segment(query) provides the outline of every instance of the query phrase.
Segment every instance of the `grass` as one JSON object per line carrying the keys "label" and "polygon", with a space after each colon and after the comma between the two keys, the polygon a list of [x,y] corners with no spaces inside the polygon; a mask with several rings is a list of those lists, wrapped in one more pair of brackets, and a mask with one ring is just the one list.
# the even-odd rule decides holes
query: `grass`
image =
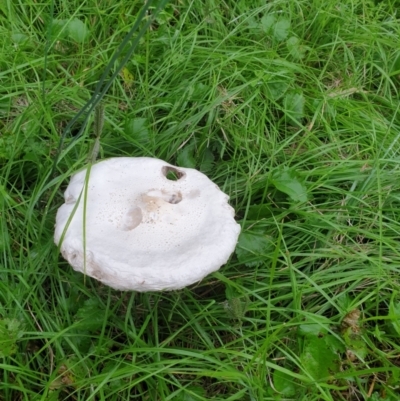
{"label": "grass", "polygon": [[[228,194],[243,232],[230,262],[195,286],[174,292],[148,293],[120,293],[72,270],[62,258],[53,243],[54,218],[70,176],[90,159],[95,138],[81,116],[58,151],[63,130],[91,97],[104,70],[135,21],[143,2],[73,1],[13,2],[5,0],[0,6],[0,144],[0,400],[174,400],[181,401],[218,400],[399,400],[400,371],[400,191],[399,120],[400,34],[397,0],[290,1],[172,0],[138,42],[138,46],[102,100],[105,116],[99,158],[150,155],[180,166],[201,169]],[[111,76],[132,44],[132,40],[111,69]]]}

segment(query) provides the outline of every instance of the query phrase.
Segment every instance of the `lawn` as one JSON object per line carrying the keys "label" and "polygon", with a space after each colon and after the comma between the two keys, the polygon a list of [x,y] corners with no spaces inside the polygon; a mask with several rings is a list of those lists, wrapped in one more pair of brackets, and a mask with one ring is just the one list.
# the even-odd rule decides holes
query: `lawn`
{"label": "lawn", "polygon": [[[400,397],[400,197],[400,25],[398,0],[272,0],[193,0],[149,1],[143,11],[144,1],[104,0],[1,0],[0,7],[0,401],[111,400],[188,401],[217,400],[399,401]],[[62,257],[53,240],[55,216],[72,173],[96,161],[116,156],[155,157],[180,167],[197,168],[229,195],[241,233],[235,252],[221,269],[183,290],[158,292],[125,292],[114,290],[72,269]]]}

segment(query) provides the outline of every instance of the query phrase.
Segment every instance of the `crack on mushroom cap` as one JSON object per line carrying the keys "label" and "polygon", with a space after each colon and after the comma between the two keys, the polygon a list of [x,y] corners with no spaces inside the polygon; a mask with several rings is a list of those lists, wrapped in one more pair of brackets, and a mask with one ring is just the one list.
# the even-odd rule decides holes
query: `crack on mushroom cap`
{"label": "crack on mushroom cap", "polygon": [[163,203],[173,204],[174,205],[179,203],[182,199],[182,195],[180,191],[173,193],[169,193],[165,191],[161,191],[161,196],[158,196],[160,191],[152,190],[141,196],[141,201],[142,207],[138,206],[135,206],[129,209],[124,218],[124,222],[122,228],[125,231],[129,231],[134,229],[139,226],[142,222],[146,223],[154,223],[160,219],[156,216],[162,212]]}
{"label": "crack on mushroom cap", "polygon": [[147,197],[147,199],[156,201],[157,203],[158,199],[171,204],[177,204],[182,201],[182,195],[181,191],[177,190],[178,191],[168,191],[164,189],[159,190],[157,189],[151,189],[144,195],[142,195],[143,198]]}

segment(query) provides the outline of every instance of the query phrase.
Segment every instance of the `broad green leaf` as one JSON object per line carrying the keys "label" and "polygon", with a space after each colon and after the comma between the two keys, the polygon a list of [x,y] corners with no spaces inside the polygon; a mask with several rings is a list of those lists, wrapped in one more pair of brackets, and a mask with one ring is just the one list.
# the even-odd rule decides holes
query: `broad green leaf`
{"label": "broad green leaf", "polygon": [[298,202],[306,202],[308,198],[307,197],[307,189],[297,173],[293,169],[284,168],[278,170],[273,173],[271,180],[272,184],[280,191],[288,195],[293,201]]}
{"label": "broad green leaf", "polygon": [[265,70],[256,70],[255,73],[256,77],[260,79],[260,81],[264,83],[267,90],[267,94],[268,98],[275,101],[282,97],[286,92],[290,86],[293,81],[293,73],[291,70],[283,69],[279,71],[279,75],[271,73]]}
{"label": "broad green leaf", "polygon": [[344,344],[343,343],[338,337],[331,334],[328,334],[324,336],[324,339],[327,346],[331,348],[330,349],[336,353],[341,353],[345,352],[346,349]]}
{"label": "broad green leaf", "polygon": [[105,337],[100,340],[95,342],[93,341],[90,348],[90,353],[94,354],[98,356],[105,356],[109,355],[110,351],[115,345],[114,341],[107,337]]}
{"label": "broad green leaf", "polygon": [[299,326],[298,331],[299,334],[306,337],[309,336],[313,336],[317,337],[318,336],[327,334],[329,329],[330,321],[329,319],[321,315],[314,314],[308,316],[305,322]]}
{"label": "broad green leaf", "polygon": [[65,371],[63,368],[63,372],[58,372],[69,377],[73,386],[75,383],[80,381],[88,376],[88,373],[85,361],[81,359],[78,356],[74,355],[67,358],[64,362],[63,366],[65,367]]}
{"label": "broad green leaf", "polygon": [[21,326],[21,324],[18,320],[5,318],[5,319],[0,320],[0,357],[7,357],[12,355],[16,353],[17,349],[17,340],[22,337],[23,333]]}
{"label": "broad green leaf", "polygon": [[254,266],[258,266],[262,264],[265,259],[265,254],[272,253],[273,249],[270,241],[267,236],[262,234],[256,233],[246,232],[242,232],[239,237],[238,244],[236,248],[236,254],[240,262],[245,264],[250,267]]}
{"label": "broad green leaf", "polygon": [[293,378],[284,372],[277,370],[275,370],[273,374],[274,389],[281,394],[286,397],[291,397],[295,395],[296,393],[296,386]]}
{"label": "broad green leaf", "polygon": [[124,381],[121,379],[115,379],[108,381],[108,385],[110,389],[115,391],[115,393],[121,392],[117,390],[119,390],[124,387]]}
{"label": "broad green leaf", "polygon": [[31,152],[26,152],[23,158],[24,161],[29,161],[34,163],[40,166],[40,159],[37,153]]}
{"label": "broad green leaf", "polygon": [[270,99],[275,101],[279,99],[285,94],[288,89],[290,85],[290,81],[288,80],[286,81],[277,81],[267,82],[266,84],[268,96]]}
{"label": "broad green leaf", "polygon": [[65,299],[65,303],[64,305],[66,309],[69,313],[74,314],[78,311],[78,309],[84,305],[85,300],[81,295],[79,291],[76,286],[71,286],[71,288],[69,292],[69,297]]}
{"label": "broad green leaf", "polygon": [[330,376],[339,371],[339,359],[338,355],[327,342],[324,336],[320,337],[316,337],[307,337],[305,342],[304,349],[300,357],[303,367],[316,381]]}
{"label": "broad green leaf", "polygon": [[78,350],[83,353],[88,353],[93,347],[93,342],[91,330],[88,331],[84,325],[82,324],[83,330],[73,329],[69,329],[68,342],[64,342],[63,346],[70,351]]}
{"label": "broad green leaf", "polygon": [[147,119],[145,118],[137,118],[133,119],[126,120],[124,129],[126,134],[130,137],[134,139],[142,144],[147,144],[150,140],[150,132],[149,134]]}
{"label": "broad green leaf", "polygon": [[243,295],[243,293],[233,286],[229,285],[227,285],[225,291],[225,295],[228,301],[229,300],[238,297],[244,296]]}
{"label": "broad green leaf", "polygon": [[169,22],[173,19],[174,19],[174,9],[171,5],[167,5],[163,10],[161,10],[156,19],[157,23],[161,25],[163,24],[167,24]]}
{"label": "broad green leaf", "polygon": [[[297,47],[299,46],[300,41],[297,37],[293,36],[287,40],[286,44],[289,51],[293,56],[296,56]],[[295,54],[292,54],[292,50],[295,50]]]}
{"label": "broad green leaf", "polygon": [[266,33],[267,33],[272,30],[273,27],[276,21],[276,19],[274,15],[264,15],[261,20],[261,22],[262,30]]}
{"label": "broad green leaf", "polygon": [[247,27],[251,30],[258,30],[260,27],[260,25],[257,20],[254,16],[251,16],[246,19],[246,21]]}
{"label": "broad green leaf", "polygon": [[284,102],[284,110],[286,114],[290,116],[293,120],[300,121],[304,116],[304,110],[305,100],[303,94],[300,92],[290,92],[285,95]]}
{"label": "broad green leaf", "polygon": [[295,58],[298,59],[302,59],[304,56],[306,51],[306,47],[303,46],[300,41],[297,37],[292,36],[287,40],[286,45],[288,49],[290,54]]}
{"label": "broad green leaf", "polygon": [[102,374],[109,374],[114,372],[120,368],[122,367],[127,368],[128,366],[127,361],[116,360],[110,359],[107,358],[107,359],[102,366],[101,371]]}
{"label": "broad green leaf", "polygon": [[68,36],[74,41],[78,43],[84,43],[89,37],[89,31],[85,23],[78,19],[79,18],[74,18],[68,22]]}
{"label": "broad green leaf", "polygon": [[[44,141],[33,140],[35,139],[31,138],[26,141],[24,146],[24,150],[26,154],[30,152],[34,153],[38,156],[39,156],[40,163],[42,163],[42,156],[47,154],[48,150],[46,146],[43,142]],[[29,133],[28,129],[30,128],[26,128]],[[31,133],[34,130],[32,129]]]}
{"label": "broad green leaf", "polygon": [[259,205],[254,205],[250,206],[247,215],[247,219],[250,220],[258,220],[271,217],[273,214],[271,207],[267,204],[261,204]]}
{"label": "broad green leaf", "polygon": [[[60,388],[53,389],[51,386],[50,389],[51,391],[44,397],[46,398],[40,397],[40,399],[42,401],[59,401],[60,397],[61,387],[63,387],[63,384],[61,379],[59,379],[60,383],[61,383]],[[32,398],[32,401],[37,400],[39,400],[39,398],[35,399]]]}
{"label": "broad green leaf", "polygon": [[191,96],[191,99],[195,101],[197,101],[203,99],[211,89],[212,88],[200,82],[195,82],[193,86],[192,85],[193,89]]}
{"label": "broad green leaf", "polygon": [[52,22],[51,26],[52,36],[53,40],[55,38],[59,39],[66,38],[68,35],[68,22],[70,22],[66,19],[54,19]]}
{"label": "broad green leaf", "polygon": [[227,299],[223,304],[224,309],[228,314],[231,319],[233,319],[242,320],[244,317],[247,311],[249,303],[249,299],[248,296],[244,296],[240,297],[232,297]]}
{"label": "broad green leaf", "polygon": [[88,299],[75,315],[75,320],[80,323],[77,327],[81,330],[94,331],[98,330],[102,328],[105,317],[105,312],[103,308],[100,304],[96,299]]}
{"label": "broad green leaf", "polygon": [[351,327],[349,327],[343,331],[342,335],[346,345],[346,348],[354,354],[361,360],[365,359],[368,353],[367,345],[360,334],[353,331]]}
{"label": "broad green leaf", "polygon": [[200,165],[200,171],[205,172],[211,171],[214,165],[214,156],[210,149],[206,148],[203,153],[202,158]]}
{"label": "broad green leaf", "polygon": [[346,292],[342,292],[344,293],[339,294],[336,299],[337,304],[339,305],[342,310],[349,310],[349,309],[354,302],[354,299]]}
{"label": "broad green leaf", "polygon": [[290,28],[290,20],[286,18],[281,18],[276,21],[276,22],[273,29],[273,34],[274,36],[277,41],[282,41],[284,40],[288,37]]}
{"label": "broad green leaf", "polygon": [[79,18],[75,18],[71,20],[63,19],[54,19],[52,22],[52,36],[57,37],[61,39],[67,37],[77,43],[84,43],[89,37],[89,31],[85,23],[78,19]]}
{"label": "broad green leaf", "polygon": [[196,161],[194,156],[195,150],[195,145],[196,144],[192,143],[183,148],[178,155],[177,160],[178,165],[182,167],[191,168],[195,168],[196,166]]}
{"label": "broad green leaf", "polygon": [[11,35],[11,37],[12,41],[17,44],[20,44],[28,40],[28,36],[22,33],[15,33]]}
{"label": "broad green leaf", "polygon": [[299,326],[299,334],[302,335],[306,337],[317,337],[321,334],[326,334],[327,332],[327,328],[322,325],[315,323],[309,323],[307,324],[303,324]]}

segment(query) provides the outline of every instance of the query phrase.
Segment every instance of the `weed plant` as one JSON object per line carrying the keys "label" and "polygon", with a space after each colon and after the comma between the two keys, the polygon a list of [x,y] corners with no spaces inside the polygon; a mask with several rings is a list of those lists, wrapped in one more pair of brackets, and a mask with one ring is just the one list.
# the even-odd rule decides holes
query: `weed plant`
{"label": "weed plant", "polygon": [[[236,0],[171,0],[143,34],[133,36],[120,55],[108,64],[136,20],[142,28],[156,9],[150,8],[141,21],[137,19],[144,1],[69,0],[18,1],[2,0],[0,7],[0,297],[0,401],[111,400],[171,400],[178,401],[229,400],[398,401],[400,397],[400,172],[399,137],[400,29],[397,0],[286,1]],[[83,113],[69,131],[65,129],[91,97],[108,65],[111,69],[103,82],[110,84],[102,100],[105,118],[98,159],[120,156],[150,156],[203,171],[228,194],[243,232],[230,262],[198,284],[177,292],[133,293],[115,291],[75,271],[63,260],[52,240],[55,215],[70,176],[88,162],[96,139]],[[127,54],[137,41],[135,54]]]}

